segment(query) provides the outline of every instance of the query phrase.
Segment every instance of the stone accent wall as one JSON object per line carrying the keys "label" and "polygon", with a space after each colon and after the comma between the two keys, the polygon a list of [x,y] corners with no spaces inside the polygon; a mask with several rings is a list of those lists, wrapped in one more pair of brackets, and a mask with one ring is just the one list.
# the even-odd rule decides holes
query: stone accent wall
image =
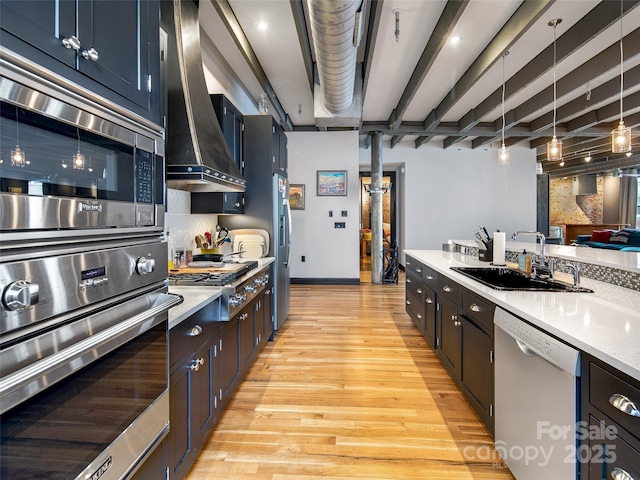
{"label": "stone accent wall", "polygon": [[550,211],[550,225],[577,224],[603,224],[603,176],[598,174],[597,181],[597,194],[587,195],[575,195],[573,188],[573,177],[551,178],[550,183],[549,209]]}

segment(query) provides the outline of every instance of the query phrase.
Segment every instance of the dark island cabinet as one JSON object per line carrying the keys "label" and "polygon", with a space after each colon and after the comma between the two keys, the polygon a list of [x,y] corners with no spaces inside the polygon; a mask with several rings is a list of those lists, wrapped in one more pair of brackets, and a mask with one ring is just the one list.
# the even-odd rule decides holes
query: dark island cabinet
{"label": "dark island cabinet", "polygon": [[488,430],[493,436],[494,430],[493,316],[495,305],[476,295],[445,275],[440,274],[428,266],[407,255],[406,266],[406,310],[413,322],[457,385]]}
{"label": "dark island cabinet", "polygon": [[577,431],[581,443],[577,448],[576,457],[580,464],[581,478],[590,480],[631,479],[640,479],[640,381],[582,352],[581,417]]}
{"label": "dark island cabinet", "polygon": [[0,4],[0,24],[3,46],[26,58],[35,65],[39,66],[71,82],[92,95],[104,98],[157,124],[161,124],[159,0],[29,0],[3,0]]}

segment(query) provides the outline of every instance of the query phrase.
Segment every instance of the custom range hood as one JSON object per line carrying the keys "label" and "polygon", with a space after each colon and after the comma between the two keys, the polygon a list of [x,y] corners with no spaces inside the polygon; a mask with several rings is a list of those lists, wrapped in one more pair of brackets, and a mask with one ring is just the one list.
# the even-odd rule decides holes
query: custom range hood
{"label": "custom range hood", "polygon": [[166,62],[166,73],[168,96],[168,114],[166,130],[167,137],[166,142],[167,187],[197,192],[245,191],[245,181],[239,169],[236,165],[227,146],[207,90],[203,69],[200,42],[199,12],[197,2],[190,0],[171,0],[161,2],[162,25],[167,35]]}

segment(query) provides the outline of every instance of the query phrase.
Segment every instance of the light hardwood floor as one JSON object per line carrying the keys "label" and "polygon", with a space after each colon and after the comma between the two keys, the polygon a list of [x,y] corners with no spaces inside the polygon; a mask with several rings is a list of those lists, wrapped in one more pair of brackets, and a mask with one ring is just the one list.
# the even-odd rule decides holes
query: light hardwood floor
{"label": "light hardwood floor", "polygon": [[232,400],[187,479],[271,479],[275,480],[314,479],[513,479],[508,470],[500,465],[492,447],[492,440],[412,323],[404,308],[404,277],[402,273],[399,285],[321,286],[292,285],[290,315],[284,326],[262,352]]}

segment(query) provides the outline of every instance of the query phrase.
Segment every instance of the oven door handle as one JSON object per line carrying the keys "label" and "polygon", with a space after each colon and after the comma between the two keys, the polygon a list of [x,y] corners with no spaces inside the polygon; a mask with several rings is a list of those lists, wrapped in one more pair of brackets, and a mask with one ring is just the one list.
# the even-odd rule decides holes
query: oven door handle
{"label": "oven door handle", "polygon": [[26,400],[45,388],[67,377],[76,371],[116,349],[155,326],[167,317],[160,317],[167,312],[170,308],[182,302],[184,297],[174,294],[162,293],[149,309],[120,321],[114,321],[114,325],[79,341],[70,346],[52,354],[6,376],[0,380],[0,415],[4,413],[18,404]]}

